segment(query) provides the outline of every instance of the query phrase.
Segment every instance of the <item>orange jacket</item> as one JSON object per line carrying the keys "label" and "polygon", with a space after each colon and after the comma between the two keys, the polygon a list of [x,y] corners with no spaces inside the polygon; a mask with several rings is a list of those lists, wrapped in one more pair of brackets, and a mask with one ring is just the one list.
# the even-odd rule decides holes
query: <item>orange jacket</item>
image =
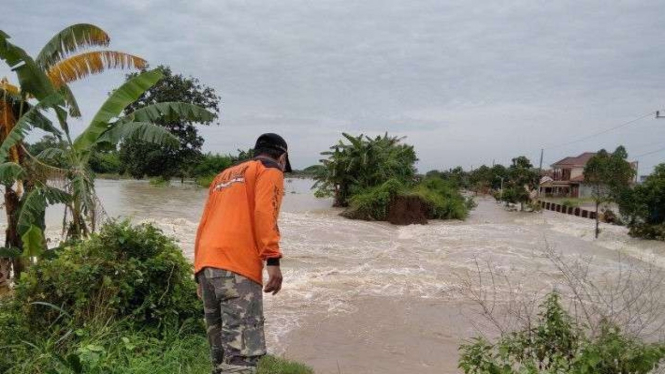
{"label": "orange jacket", "polygon": [[210,187],[208,199],[199,226],[195,244],[194,265],[196,274],[205,267],[212,267],[227,270],[244,276],[262,285],[263,261],[276,262],[282,255],[279,247],[280,235],[277,223],[284,190],[284,182],[283,173],[276,162],[267,158],[258,158],[229,168],[216,176]]}

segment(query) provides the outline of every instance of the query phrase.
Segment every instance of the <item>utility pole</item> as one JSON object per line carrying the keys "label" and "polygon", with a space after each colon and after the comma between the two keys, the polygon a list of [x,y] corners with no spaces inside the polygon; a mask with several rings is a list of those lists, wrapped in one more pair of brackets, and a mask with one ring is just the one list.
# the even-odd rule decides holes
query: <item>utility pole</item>
{"label": "utility pole", "polygon": [[539,177],[542,172],[543,157],[544,153],[544,149],[541,148],[540,160],[539,165]]}
{"label": "utility pole", "polygon": [[540,160],[539,165],[538,180],[537,193],[536,195],[538,199],[540,196],[540,184],[542,176],[542,166],[543,162],[544,148],[541,148]]}

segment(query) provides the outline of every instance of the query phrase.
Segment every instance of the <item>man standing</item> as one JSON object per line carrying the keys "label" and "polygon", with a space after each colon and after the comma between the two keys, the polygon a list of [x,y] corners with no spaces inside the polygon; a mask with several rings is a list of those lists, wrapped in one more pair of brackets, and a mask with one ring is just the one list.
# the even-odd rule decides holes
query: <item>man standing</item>
{"label": "man standing", "polygon": [[264,261],[267,265],[268,281],[263,291],[275,295],[281,290],[282,280],[279,260],[282,256],[279,246],[280,234],[277,222],[284,190],[283,172],[291,172],[286,143],[278,134],[263,134],[258,138],[254,150],[254,159],[226,169],[215,178],[209,189],[209,195],[197,233],[194,264],[199,296],[203,299],[207,332],[215,374],[228,373],[255,374],[258,361],[266,354],[262,294],[262,274]]}

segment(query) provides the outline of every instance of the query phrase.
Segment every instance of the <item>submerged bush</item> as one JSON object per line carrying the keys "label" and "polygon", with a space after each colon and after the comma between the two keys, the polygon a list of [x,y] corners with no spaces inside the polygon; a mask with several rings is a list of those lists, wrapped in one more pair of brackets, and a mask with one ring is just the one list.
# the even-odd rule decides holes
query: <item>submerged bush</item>
{"label": "submerged bush", "polygon": [[154,186],[161,187],[168,186],[170,183],[170,179],[166,178],[162,176],[157,176],[159,177],[151,178],[149,182],[149,183]]}
{"label": "submerged bush", "polygon": [[638,224],[634,224],[630,226],[629,235],[640,238],[647,239],[665,241],[665,223],[651,225],[643,223]]}
{"label": "submerged bush", "polygon": [[551,293],[543,303],[535,326],[529,326],[522,330],[504,334],[493,344],[483,338],[478,338],[460,347],[461,355],[458,366],[467,374],[504,374],[531,373],[535,374],[558,373],[584,374],[597,373],[617,374],[624,373],[646,374],[657,368],[659,363],[665,356],[665,344],[649,344],[623,334],[618,327],[605,323],[597,336],[587,337],[582,329],[562,307],[557,293]]}

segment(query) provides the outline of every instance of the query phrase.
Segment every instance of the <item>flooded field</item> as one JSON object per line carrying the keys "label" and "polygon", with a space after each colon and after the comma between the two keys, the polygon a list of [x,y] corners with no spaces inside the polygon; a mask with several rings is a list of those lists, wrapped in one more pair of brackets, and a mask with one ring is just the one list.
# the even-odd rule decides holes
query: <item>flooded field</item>
{"label": "flooded field", "polygon": [[[315,199],[309,189],[311,182],[306,180],[292,180],[288,184],[280,226],[283,234],[283,259],[284,288],[278,296],[266,296],[266,313],[269,350],[311,364],[318,373],[457,373],[457,348],[463,340],[478,334],[478,307],[468,298],[468,288],[484,287],[473,282],[479,272],[484,273],[488,267],[511,282],[511,290],[495,286],[495,293],[544,293],[563,285],[561,273],[546,255],[554,252],[567,259],[583,258],[589,261],[588,278],[610,283],[620,267],[627,262],[634,267],[665,268],[665,243],[635,240],[628,236],[624,227],[604,225],[600,240],[593,240],[593,221],[551,212],[533,214],[506,212],[491,199],[478,199],[478,207],[465,222],[433,222],[425,226],[397,227],[382,223],[352,221],[339,217],[328,201]],[[192,257],[194,236],[207,191],[190,185],[155,188],[145,181],[97,181],[99,195],[109,215],[154,221],[169,235],[177,239],[188,257]],[[52,208],[47,215],[50,236],[57,236],[62,213]]]}

